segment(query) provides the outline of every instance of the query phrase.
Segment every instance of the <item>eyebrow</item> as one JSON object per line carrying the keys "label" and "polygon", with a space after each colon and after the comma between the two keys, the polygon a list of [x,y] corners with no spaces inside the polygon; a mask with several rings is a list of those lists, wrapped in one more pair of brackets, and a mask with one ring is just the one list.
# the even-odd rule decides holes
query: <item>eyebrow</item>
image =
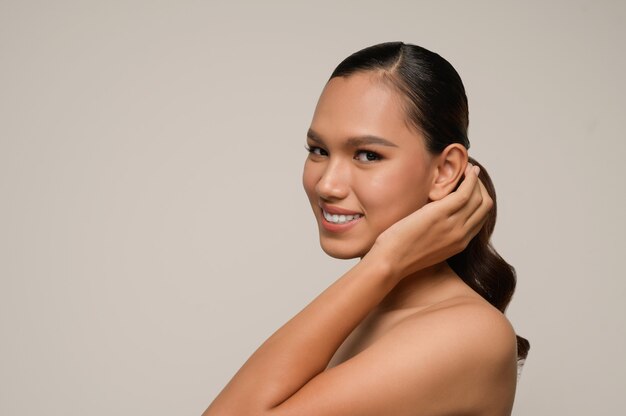
{"label": "eyebrow", "polygon": [[[354,147],[358,147],[360,146],[374,144],[392,147],[399,147],[390,141],[380,137],[372,135],[363,135],[359,136],[351,137],[347,140],[348,144]],[[307,133],[307,137],[313,141],[320,143],[324,143],[324,142],[320,135],[310,128]]]}

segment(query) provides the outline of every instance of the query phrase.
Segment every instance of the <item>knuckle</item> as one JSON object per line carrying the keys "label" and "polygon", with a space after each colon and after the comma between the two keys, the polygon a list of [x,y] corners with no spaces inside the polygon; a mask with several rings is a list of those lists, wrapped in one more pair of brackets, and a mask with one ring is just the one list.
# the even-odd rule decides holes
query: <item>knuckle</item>
{"label": "knuckle", "polygon": [[462,243],[464,240],[466,235],[463,229],[459,227],[460,228],[455,229],[454,236],[455,241],[459,242],[457,243]]}
{"label": "knuckle", "polygon": [[462,247],[461,249],[463,250],[468,247],[469,244],[472,238],[472,236],[466,234],[462,240]]}
{"label": "knuckle", "polygon": [[488,207],[490,209],[494,206],[494,202],[492,198],[490,196],[486,196],[488,197],[483,198],[485,202],[485,203]]}

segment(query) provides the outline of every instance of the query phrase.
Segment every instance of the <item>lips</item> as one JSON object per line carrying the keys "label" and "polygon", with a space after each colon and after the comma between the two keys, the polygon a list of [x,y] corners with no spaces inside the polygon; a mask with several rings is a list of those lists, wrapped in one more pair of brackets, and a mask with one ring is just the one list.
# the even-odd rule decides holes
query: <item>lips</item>
{"label": "lips", "polygon": [[322,225],[329,231],[335,232],[344,231],[350,228],[357,223],[364,216],[361,213],[325,204],[320,204],[322,215]]}
{"label": "lips", "polygon": [[353,211],[338,207],[322,203],[320,206],[324,212],[331,214],[344,215],[363,215],[359,212]]}

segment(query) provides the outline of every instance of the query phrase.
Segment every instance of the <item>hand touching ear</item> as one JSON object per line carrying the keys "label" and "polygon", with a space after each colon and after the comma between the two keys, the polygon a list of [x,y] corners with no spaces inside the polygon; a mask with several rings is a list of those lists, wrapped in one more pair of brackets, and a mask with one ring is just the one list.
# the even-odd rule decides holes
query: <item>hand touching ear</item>
{"label": "hand touching ear", "polygon": [[467,149],[460,144],[455,143],[447,146],[437,157],[437,161],[435,168],[434,176],[429,195],[431,201],[439,200],[452,192],[457,186],[463,175],[468,163],[468,158]]}
{"label": "hand touching ear", "polygon": [[465,177],[457,190],[436,201],[427,204],[418,210],[397,222],[380,234],[372,248],[363,259],[372,259],[386,265],[394,278],[398,281],[412,273],[442,261],[462,251],[479,231],[485,222],[493,203],[484,186],[478,178],[479,167],[468,163],[464,171]]}

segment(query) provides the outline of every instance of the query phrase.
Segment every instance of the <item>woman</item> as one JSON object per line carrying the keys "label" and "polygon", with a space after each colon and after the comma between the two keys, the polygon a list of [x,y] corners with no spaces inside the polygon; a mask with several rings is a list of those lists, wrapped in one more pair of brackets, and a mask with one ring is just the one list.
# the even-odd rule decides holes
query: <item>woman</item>
{"label": "woman", "polygon": [[495,222],[494,190],[484,169],[468,157],[468,107],[463,85],[454,68],[438,55],[417,46],[396,42],[376,45],[351,55],[336,68],[320,96],[307,137],[308,158],[304,166],[303,184],[318,223],[321,247],[328,255],[343,259],[361,257],[360,261],[269,338],[242,367],[206,411],[204,415],[305,416],[388,415],[509,415],[514,401],[518,359],[524,359],[529,343],[517,337],[503,313],[515,289],[515,272],[488,244]]}

